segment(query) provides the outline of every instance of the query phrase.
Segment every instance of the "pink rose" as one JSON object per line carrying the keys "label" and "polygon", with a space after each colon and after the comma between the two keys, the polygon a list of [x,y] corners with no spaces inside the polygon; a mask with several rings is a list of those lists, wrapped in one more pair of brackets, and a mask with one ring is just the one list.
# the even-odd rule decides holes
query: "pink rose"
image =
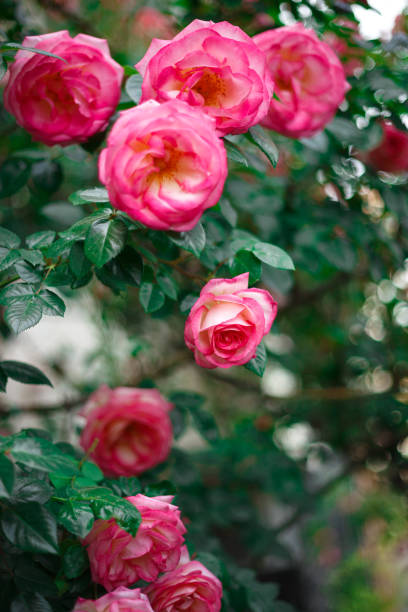
{"label": "pink rose", "polygon": [[331,120],[349,88],[340,60],[328,44],[320,41],[313,30],[305,28],[301,22],[291,26],[280,27],[254,36],[254,41],[266,55],[269,68],[274,79],[277,99],[272,98],[268,114],[261,123],[268,128],[292,138],[310,137],[320,130]]}
{"label": "pink rose", "polygon": [[377,170],[396,174],[401,173],[408,172],[408,133],[398,129],[388,121],[382,122],[383,136],[382,141],[372,150],[367,155],[367,161]]}
{"label": "pink rose", "polygon": [[142,92],[142,101],[154,99],[160,102],[177,98],[202,109],[216,120],[217,131],[220,135],[241,133],[260,121],[267,113],[273,89],[273,83],[267,68],[264,55],[241,29],[226,22],[214,23],[210,21],[195,20],[171,40],[154,39],[145,55],[136,66],[143,77]]}
{"label": "pink rose", "polygon": [[108,188],[111,204],[124,211],[131,217],[154,229],[165,230],[185,231],[194,227],[205,210],[217,203],[221,195],[227,174],[227,162],[225,149],[214,128],[214,121],[200,110],[191,107],[178,99],[161,104],[152,100],[137,107],[122,112],[109,134],[107,146],[101,153],[99,159],[99,178]]}
{"label": "pink rose", "polygon": [[47,51],[62,57],[66,61],[27,51],[19,50],[9,70],[10,76],[4,92],[4,104],[6,109],[15,116],[17,123],[30,132],[34,139],[49,145],[59,144],[64,145],[86,141],[89,137],[105,128],[119,101],[123,68],[111,58],[107,41],[84,34],[79,34],[72,39],[67,31],[60,31],[55,33],[25,37],[23,45]]}
{"label": "pink rose", "polygon": [[119,586],[128,586],[141,579],[149,582],[154,581],[161,572],[173,570],[179,561],[184,540],[183,534],[186,530],[180,518],[180,512],[177,506],[171,504],[172,496],[147,497],[141,494],[127,498],[140,512],[142,520],[135,538],[117,525],[115,519],[95,521],[93,528],[83,541],[88,553],[93,581],[102,584],[107,591],[111,591]]}
{"label": "pink rose", "polygon": [[255,356],[257,347],[264,335],[269,332],[277,312],[277,304],[267,290],[252,288],[248,290],[248,283],[249,273],[244,273],[232,279],[212,279],[202,289],[199,298],[192,308],[185,325],[185,341],[189,349],[193,350],[197,364],[205,368],[228,367],[245,364]]}
{"label": "pink rose", "polygon": [[146,587],[144,591],[148,596],[154,612],[178,612],[182,610],[188,612],[218,612],[221,608],[222,586],[217,577],[198,561],[190,561],[163,575],[156,581]]}
{"label": "pink rose", "polygon": [[147,596],[138,589],[129,589],[120,587],[96,600],[88,600],[81,598],[78,599],[72,612],[153,612]]}
{"label": "pink rose", "polygon": [[127,476],[138,475],[165,460],[170,450],[172,439],[172,426],[168,413],[172,407],[156,389],[143,389],[120,387],[112,390],[103,384],[89,399],[83,410],[83,414],[86,418],[86,424],[80,438],[80,444],[86,452],[93,447],[90,456],[107,476]]}

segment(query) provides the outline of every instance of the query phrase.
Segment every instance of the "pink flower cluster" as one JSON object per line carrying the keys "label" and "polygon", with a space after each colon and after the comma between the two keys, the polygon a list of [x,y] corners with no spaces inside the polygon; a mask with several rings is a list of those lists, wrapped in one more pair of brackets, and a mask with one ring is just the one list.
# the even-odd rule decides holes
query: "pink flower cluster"
{"label": "pink flower cluster", "polygon": [[[97,520],[92,529],[83,542],[87,549],[93,580],[104,586],[109,593],[94,601],[79,598],[73,612],[125,612],[132,610],[139,612],[176,612],[180,610],[187,610],[191,612],[219,612],[221,607],[222,587],[220,581],[205,567],[199,562],[189,561],[184,544],[185,528],[180,518],[180,511],[172,502],[172,496],[147,497],[140,494],[127,498],[141,513],[141,523],[135,538],[117,525],[115,520]],[[124,588],[130,586],[139,580],[144,580],[150,584],[142,590]]]}

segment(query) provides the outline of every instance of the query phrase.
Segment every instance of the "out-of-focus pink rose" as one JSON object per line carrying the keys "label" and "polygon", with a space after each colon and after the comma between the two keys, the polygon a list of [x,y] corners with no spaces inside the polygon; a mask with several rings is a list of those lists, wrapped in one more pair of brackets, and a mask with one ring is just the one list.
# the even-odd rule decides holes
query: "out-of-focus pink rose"
{"label": "out-of-focus pink rose", "polygon": [[124,211],[131,217],[154,229],[184,231],[194,227],[205,210],[217,203],[221,195],[227,174],[227,160],[224,145],[215,132],[214,121],[199,109],[195,109],[180,100],[174,100],[161,104],[152,100],[123,112],[108,136],[107,146],[99,156],[99,178],[106,185],[112,205]]}
{"label": "out-of-focus pink rose", "polygon": [[161,102],[175,98],[185,101],[190,105],[199,107],[216,120],[217,131],[220,135],[246,132],[248,128],[257,123],[266,115],[273,90],[273,82],[266,65],[265,57],[250,38],[241,29],[226,22],[215,23],[195,20],[171,40],[154,39],[145,55],[136,67],[144,78],[142,86],[142,100],[155,99]]}
{"label": "out-of-focus pink rose", "polygon": [[111,389],[104,384],[90,397],[82,412],[86,419],[86,423],[80,438],[80,444],[86,452],[95,447],[90,456],[107,476],[127,476],[138,475],[165,460],[170,450],[172,439],[172,426],[168,413],[172,407],[157,389],[131,388],[122,387]]}
{"label": "out-of-focus pink rose", "polygon": [[34,139],[49,145],[59,144],[64,145],[86,141],[89,137],[105,128],[119,101],[123,68],[111,58],[106,40],[79,33],[73,39],[66,30],[53,33],[26,37],[22,45],[50,52],[64,59],[65,61],[36,53],[19,50],[9,69],[9,77],[4,93],[4,104],[6,109],[15,116],[18,123],[30,133]]}
{"label": "out-of-focus pink rose", "polygon": [[337,54],[341,61],[346,75],[350,76],[354,75],[355,71],[363,67],[362,57],[364,56],[364,50],[355,44],[361,37],[359,33],[358,23],[344,18],[339,18],[334,21],[338,25],[353,31],[349,33],[349,40],[338,35],[331,31],[324,34],[324,40],[333,50]]}
{"label": "out-of-focus pink rose", "polygon": [[222,586],[217,577],[198,561],[190,561],[185,564],[162,576],[155,582],[147,586],[144,591],[148,596],[154,612],[178,612],[182,610],[188,612],[218,612],[221,608]]}
{"label": "out-of-focus pink rose", "polygon": [[205,368],[228,367],[245,364],[255,356],[257,347],[265,334],[269,332],[277,312],[277,304],[267,290],[253,288],[248,289],[249,273],[244,273],[232,279],[212,279],[202,289],[199,298],[192,308],[186,322],[185,329],[185,341],[189,349],[193,350],[197,364]]}
{"label": "out-of-focus pink rose", "polygon": [[342,65],[334,51],[325,43],[320,41],[313,30],[305,28],[301,22],[291,26],[281,27],[255,35],[254,40],[260,49],[266,54],[268,65],[275,83],[276,99],[272,98],[267,116],[261,123],[268,128],[292,138],[309,137],[321,130],[332,118],[344,98],[345,93],[349,88]]}
{"label": "out-of-focus pink rose", "polygon": [[379,145],[369,152],[367,156],[367,160],[376,170],[380,170],[386,172],[398,174],[399,173],[408,172],[408,133],[397,129],[394,125],[389,122],[382,122],[383,136],[382,140]]}
{"label": "out-of-focus pink rose", "polygon": [[148,43],[154,38],[164,38],[168,39],[174,37],[176,33],[172,19],[167,15],[164,14],[152,7],[144,6],[135,14],[133,26],[133,33]]}
{"label": "out-of-focus pink rose", "polygon": [[161,572],[170,571],[176,567],[179,561],[184,540],[183,534],[186,530],[180,518],[180,512],[177,506],[171,504],[172,496],[147,497],[141,494],[127,498],[140,512],[142,521],[135,537],[119,527],[114,519],[95,521],[93,528],[83,541],[88,553],[93,581],[102,584],[107,591],[111,591],[119,586],[128,586],[141,579],[149,582],[154,581]]}
{"label": "out-of-focus pink rose", "polygon": [[89,600],[82,598],[78,599],[72,612],[153,612],[147,596],[138,589],[128,589],[124,587],[120,587],[96,600]]}

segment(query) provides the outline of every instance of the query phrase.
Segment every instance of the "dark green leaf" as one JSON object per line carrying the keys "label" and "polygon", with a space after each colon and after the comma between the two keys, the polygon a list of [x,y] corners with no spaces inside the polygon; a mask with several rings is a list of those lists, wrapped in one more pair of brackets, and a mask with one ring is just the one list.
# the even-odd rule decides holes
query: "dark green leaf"
{"label": "dark green leaf", "polygon": [[122,497],[126,497],[133,496],[141,492],[141,487],[139,479],[136,477],[125,477],[123,476],[116,479],[105,479],[104,483],[112,489],[114,493]]}
{"label": "dark green leaf", "polygon": [[31,174],[33,183],[37,189],[46,194],[50,194],[56,191],[60,187],[63,177],[62,167],[59,162],[48,159],[47,158],[46,160],[38,161],[32,165]]}
{"label": "dark green leaf", "polygon": [[234,143],[230,141],[226,138],[223,139],[228,159],[232,161],[242,165],[248,168],[248,161],[241,149]]}
{"label": "dark green leaf", "polygon": [[273,166],[276,167],[279,157],[279,152],[276,146],[267,133],[261,126],[257,125],[249,129],[247,136],[254,144],[258,146],[260,150],[264,153]]}
{"label": "dark green leaf", "polygon": [[217,425],[215,420],[212,414],[203,408],[198,403],[195,405],[190,405],[190,411],[192,415],[194,423],[197,429],[206,440],[211,443],[215,442],[219,437],[219,433]]}
{"label": "dark green leaf", "polygon": [[140,513],[135,506],[125,499],[112,497],[108,500],[96,500],[92,501],[92,507],[96,517],[101,519],[108,520],[112,518],[116,520],[117,524],[133,536],[135,536],[141,521]]}
{"label": "dark green leaf", "polygon": [[9,158],[3,162],[3,163],[0,167],[0,199],[8,197],[20,190],[27,182],[30,175],[30,166],[25,160],[14,158]]}
{"label": "dark green leaf", "polygon": [[63,554],[62,561],[62,568],[65,575],[68,579],[78,578],[86,569],[89,565],[85,547],[78,542],[69,545]]}
{"label": "dark green leaf", "polygon": [[183,313],[187,313],[198,299],[199,295],[188,294],[188,295],[184,297],[182,301],[180,303],[180,311]]}
{"label": "dark green leaf", "polygon": [[265,347],[262,342],[257,346],[256,356],[243,366],[253,372],[258,376],[262,377],[264,373],[266,365],[267,360],[267,356]]}
{"label": "dark green leaf", "polygon": [[165,301],[165,296],[162,290],[156,284],[144,282],[140,287],[139,294],[139,299],[142,306],[147,313],[155,312],[160,309],[163,305]]}
{"label": "dark green leaf", "polygon": [[252,285],[256,283],[261,277],[262,271],[262,265],[260,261],[256,258],[254,254],[248,251],[239,251],[235,256],[232,261],[230,268],[231,276],[236,276],[245,272],[249,272],[249,284]]}
{"label": "dark green leaf", "polygon": [[177,492],[177,490],[173,483],[167,480],[164,480],[157,483],[147,486],[144,490],[144,494],[150,497],[165,495],[175,495]]}
{"label": "dark green leaf", "polygon": [[44,506],[36,502],[28,502],[4,511],[2,521],[2,529],[5,536],[10,542],[22,550],[29,552],[54,554],[58,553],[57,527],[55,519]]}
{"label": "dark green leaf", "polygon": [[13,301],[6,310],[4,317],[11,329],[17,334],[18,334],[36,325],[40,320],[42,316],[42,306],[41,302],[37,296],[33,296],[29,301]]}
{"label": "dark green leaf", "polygon": [[92,265],[85,255],[84,250],[84,246],[81,242],[77,242],[73,244],[70,253],[69,260],[69,264],[70,268],[75,276],[80,279],[89,274]]}
{"label": "dark green leaf", "polygon": [[92,188],[82,189],[78,191],[71,194],[68,199],[72,204],[77,205],[82,205],[88,203],[105,203],[109,202],[109,197],[108,193],[106,189],[101,187],[94,187]]}
{"label": "dark green leaf", "polygon": [[94,522],[94,515],[91,507],[89,503],[85,501],[76,501],[68,500],[62,507],[59,513],[58,518],[59,523],[68,531],[79,538],[83,538],[88,534],[92,527]]}
{"label": "dark green leaf", "polygon": [[163,274],[157,274],[157,281],[159,285],[162,290],[169,298],[173,300],[177,300],[178,296],[178,285],[172,276]]}
{"label": "dark green leaf", "polygon": [[7,228],[0,227],[0,246],[9,248],[10,249],[16,248],[20,245],[21,241],[19,237],[14,233],[6,229]]}
{"label": "dark green leaf", "polygon": [[17,598],[13,600],[10,610],[10,612],[53,612],[51,605],[48,602],[42,595],[38,593],[34,593],[26,594],[20,593]]}
{"label": "dark green leaf", "polygon": [[51,230],[45,230],[41,232],[34,232],[36,233],[26,237],[26,242],[27,246],[31,249],[40,249],[47,246],[51,244],[55,237],[55,233]]}
{"label": "dark green leaf", "polygon": [[6,390],[7,380],[7,375],[1,366],[1,363],[0,365],[0,391],[3,392]]}
{"label": "dark green leaf", "polygon": [[40,480],[36,478],[28,477],[20,477],[17,480],[13,492],[13,499],[12,497],[13,504],[16,503],[36,502],[43,504],[48,501],[53,493],[53,488],[44,480]]}
{"label": "dark green leaf", "polygon": [[139,74],[134,74],[128,78],[125,85],[125,90],[129,97],[137,104],[139,103],[142,92],[142,87],[143,77]]}
{"label": "dark green leaf", "polygon": [[[112,208],[104,208],[94,212],[87,216],[74,223],[71,227],[64,231],[59,233],[60,238],[64,239],[73,240],[81,238],[85,238],[88,232],[91,225],[97,221],[102,220],[109,220],[112,214]],[[55,255],[51,254],[47,251],[46,253],[49,258]],[[61,253],[56,253],[57,255]]]}
{"label": "dark green leaf", "polygon": [[97,465],[87,460],[82,466],[81,471],[84,476],[89,479],[97,483],[101,481],[104,477],[103,473]]}
{"label": "dark green leaf", "polygon": [[29,283],[40,283],[42,279],[43,275],[42,273],[29,263],[25,261],[21,261],[17,263],[16,262],[15,267],[16,271],[22,280]]}
{"label": "dark green leaf", "polygon": [[0,498],[9,498],[13,491],[14,484],[15,478],[15,471],[13,462],[4,454],[0,454]]}
{"label": "dark green leaf", "polygon": [[35,437],[18,437],[13,442],[11,453],[12,457],[18,462],[30,468],[48,472],[59,471],[68,475],[74,476],[78,473],[76,461],[46,439]]}
{"label": "dark green leaf", "polygon": [[49,379],[37,368],[28,364],[21,362],[8,360],[0,362],[1,366],[9,377],[19,382],[27,384],[32,384],[53,386]]}
{"label": "dark green leaf", "polygon": [[95,221],[89,229],[85,242],[85,254],[97,267],[101,267],[107,262],[118,254],[124,247],[127,230],[126,226],[121,220],[113,218],[105,221]]}
{"label": "dark green leaf", "polygon": [[228,199],[222,197],[219,203],[222,214],[227,221],[231,227],[235,227],[237,222],[238,214],[232,206]]}
{"label": "dark green leaf", "polygon": [[[36,563],[36,561],[25,556],[22,556],[18,558],[14,571],[15,581],[18,588],[21,592],[30,594],[37,593],[43,596],[56,597],[58,596],[58,591],[54,582],[52,575],[48,573]],[[52,563],[56,563],[54,559]]]}
{"label": "dark green leaf", "polygon": [[198,223],[193,229],[187,232],[180,232],[180,238],[171,237],[171,240],[176,244],[182,248],[192,253],[198,258],[205,246],[206,240],[205,232],[203,227],[201,223]]}

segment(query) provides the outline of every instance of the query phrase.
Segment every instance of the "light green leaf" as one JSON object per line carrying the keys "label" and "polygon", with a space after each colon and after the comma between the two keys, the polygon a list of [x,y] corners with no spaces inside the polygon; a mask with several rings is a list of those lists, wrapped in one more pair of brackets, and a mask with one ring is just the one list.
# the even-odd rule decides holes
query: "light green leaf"
{"label": "light green leaf", "polygon": [[141,284],[139,291],[139,299],[142,306],[144,310],[148,313],[154,312],[160,309],[163,305],[165,301],[165,296],[162,290],[155,284],[145,282]]}
{"label": "light green leaf", "polygon": [[137,104],[139,104],[142,92],[142,87],[143,77],[139,74],[134,74],[128,78],[125,85],[125,90],[129,97]]}
{"label": "light green leaf", "polygon": [[88,203],[105,203],[109,202],[109,197],[108,193],[106,189],[101,187],[93,187],[91,188],[83,189],[73,193],[68,198],[71,203],[75,205],[82,205]]}

